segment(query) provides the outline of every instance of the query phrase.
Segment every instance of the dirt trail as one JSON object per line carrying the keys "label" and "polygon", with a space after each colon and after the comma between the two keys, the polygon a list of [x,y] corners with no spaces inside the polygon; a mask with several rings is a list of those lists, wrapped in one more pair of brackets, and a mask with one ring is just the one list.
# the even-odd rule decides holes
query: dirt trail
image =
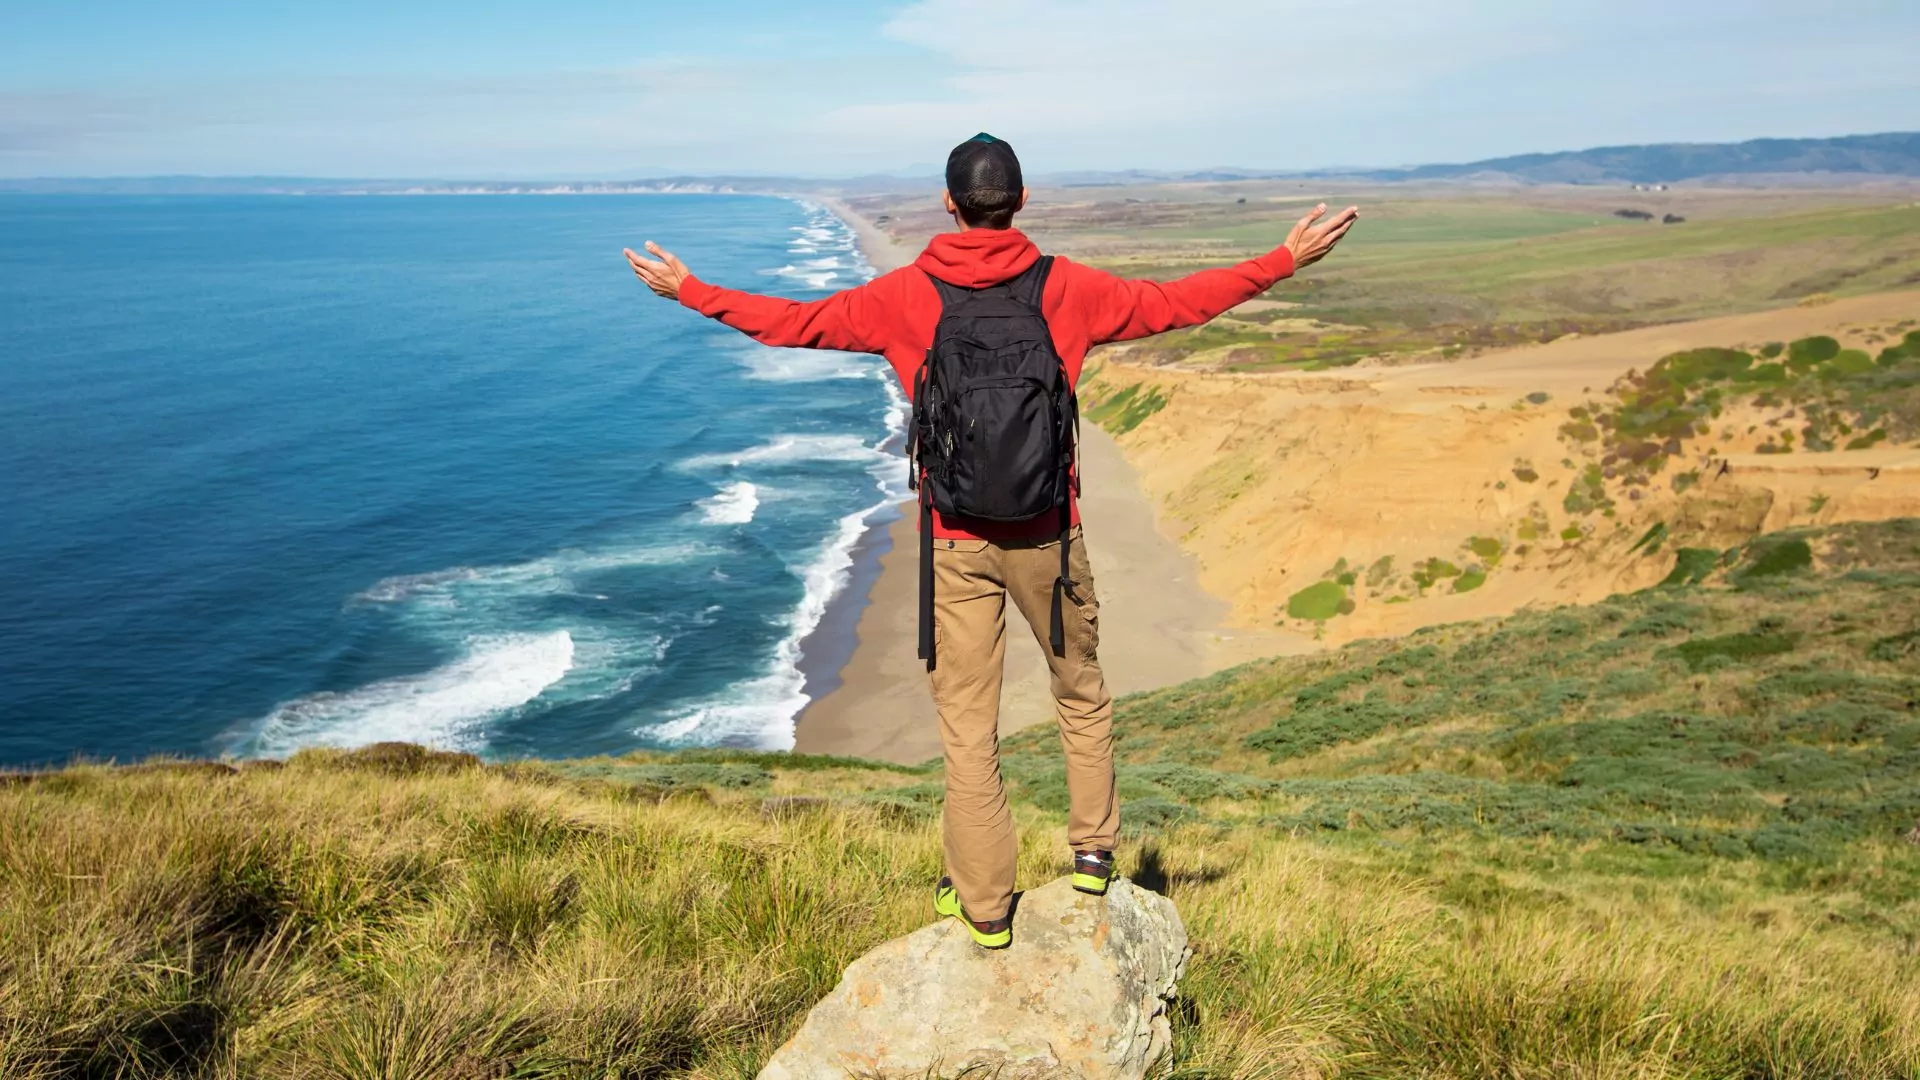
{"label": "dirt trail", "polygon": [[[1503,614],[1527,605],[1588,602],[1659,580],[1673,565],[1671,549],[1644,558],[1628,549],[1656,522],[1709,543],[1735,544],[1757,529],[1920,514],[1920,451],[1896,448],[1764,456],[1745,434],[1689,450],[1709,455],[1700,483],[1683,498],[1665,489],[1637,491],[1610,518],[1571,514],[1562,504],[1586,465],[1559,434],[1570,407],[1601,396],[1617,378],[1675,351],[1696,347],[1750,345],[1829,333],[1853,345],[1875,328],[1920,317],[1920,292],[1901,292],[1505,350],[1455,362],[1309,373],[1221,374],[1137,366],[1113,352],[1096,379],[1109,392],[1131,385],[1158,391],[1168,403],[1118,442],[1200,566],[1202,585],[1232,602],[1232,624],[1249,628],[1314,627],[1287,615],[1289,598],[1320,581],[1346,574],[1353,611],[1317,624],[1326,642],[1405,632],[1422,625]],[[1408,579],[1418,565],[1443,575],[1424,584]]]}

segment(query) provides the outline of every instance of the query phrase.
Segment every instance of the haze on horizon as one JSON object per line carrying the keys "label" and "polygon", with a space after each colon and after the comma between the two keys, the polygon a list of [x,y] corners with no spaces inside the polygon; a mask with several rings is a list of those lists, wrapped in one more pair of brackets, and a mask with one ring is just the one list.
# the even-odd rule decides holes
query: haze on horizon
{"label": "haze on horizon", "polygon": [[1908,0],[1835,0],[1831,3],[1469,0],[1447,5],[1415,0],[855,0],[823,6],[728,0],[700,5],[604,2],[461,4],[440,0],[394,5],[358,0],[278,6],[207,0],[158,5],[122,0],[77,4],[16,0],[0,18],[0,178],[188,174],[499,179],[614,178],[693,173],[833,175],[930,170],[953,142],[983,128],[1016,142],[1034,172],[1137,168],[1390,166],[1612,144],[1835,135],[1920,128],[1920,5]]}

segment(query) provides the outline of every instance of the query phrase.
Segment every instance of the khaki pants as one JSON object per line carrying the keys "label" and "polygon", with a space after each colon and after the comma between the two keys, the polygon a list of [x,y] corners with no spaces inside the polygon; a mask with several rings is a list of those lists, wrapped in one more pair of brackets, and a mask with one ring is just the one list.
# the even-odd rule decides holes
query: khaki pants
{"label": "khaki pants", "polygon": [[1058,542],[999,542],[937,539],[934,553],[936,666],[929,676],[944,743],[946,787],[944,829],[946,864],[969,917],[980,922],[998,919],[1008,912],[1015,886],[1017,846],[999,765],[998,726],[1009,596],[1030,627],[1048,660],[1065,760],[1070,801],[1069,842],[1074,849],[1113,849],[1118,835],[1118,811],[1112,751],[1112,701],[1097,659],[1098,603],[1086,548],[1075,528],[1070,553],[1071,576],[1078,584],[1073,597],[1063,597],[1066,655],[1054,657],[1048,641],[1052,588],[1059,571]]}

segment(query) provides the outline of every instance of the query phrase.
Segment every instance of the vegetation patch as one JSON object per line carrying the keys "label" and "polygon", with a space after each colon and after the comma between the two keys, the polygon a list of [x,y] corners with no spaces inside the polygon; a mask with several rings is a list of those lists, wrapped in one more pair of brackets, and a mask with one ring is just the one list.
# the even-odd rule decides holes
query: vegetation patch
{"label": "vegetation patch", "polygon": [[1867,652],[1870,659],[1883,662],[1892,663],[1903,661],[1920,654],[1920,628],[1906,632],[1878,639],[1872,643]]}
{"label": "vegetation patch", "polygon": [[1354,605],[1348,595],[1347,588],[1338,581],[1321,581],[1297,592],[1289,598],[1286,609],[1289,616],[1297,619],[1323,621],[1352,612]]}
{"label": "vegetation patch", "polygon": [[1134,384],[1113,392],[1106,392],[1102,389],[1088,388],[1092,404],[1086,411],[1087,417],[1115,436],[1123,435],[1133,430],[1151,416],[1166,407],[1169,398],[1158,388]]}
{"label": "vegetation patch", "polygon": [[[1795,427],[1772,434],[1757,449],[1764,453],[1870,448],[1888,439],[1920,439],[1920,346],[1911,332],[1873,358],[1863,350],[1843,348],[1829,335],[1804,338],[1758,355],[1733,348],[1700,348],[1669,354],[1643,372],[1631,372],[1612,385],[1606,399],[1573,407],[1559,430],[1564,439],[1593,458],[1564,499],[1567,512],[1578,515],[1611,507],[1609,485],[1629,490],[1649,485],[1669,462],[1684,455],[1689,442],[1707,434],[1731,403],[1748,402],[1775,410]],[[1691,469],[1676,476],[1672,486],[1677,492],[1695,484],[1699,475]]]}
{"label": "vegetation patch", "polygon": [[1441,581],[1460,577],[1463,572],[1460,567],[1449,561],[1435,557],[1428,559],[1416,565],[1411,575],[1413,581],[1417,588],[1423,591]]}
{"label": "vegetation patch", "polygon": [[1752,586],[1780,576],[1797,573],[1811,567],[1813,560],[1811,547],[1803,537],[1794,534],[1762,538],[1753,542],[1748,548],[1744,558],[1732,573],[1732,581],[1739,586]]}
{"label": "vegetation patch", "polygon": [[1659,588],[1679,588],[1697,586],[1706,580],[1722,563],[1722,553],[1714,549],[1683,547],[1676,552],[1675,566],[1659,584]]}
{"label": "vegetation patch", "polygon": [[1727,663],[1739,663],[1792,652],[1798,644],[1797,636],[1768,632],[1751,632],[1690,640],[1672,648],[1670,652],[1685,661],[1690,670],[1697,671]]}

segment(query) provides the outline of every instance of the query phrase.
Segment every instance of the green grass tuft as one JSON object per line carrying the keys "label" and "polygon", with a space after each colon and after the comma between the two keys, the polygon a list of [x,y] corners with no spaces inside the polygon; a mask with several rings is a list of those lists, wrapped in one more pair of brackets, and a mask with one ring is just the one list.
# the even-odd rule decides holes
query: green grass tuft
{"label": "green grass tuft", "polygon": [[1346,588],[1339,581],[1321,581],[1295,593],[1289,598],[1286,611],[1290,617],[1316,621],[1326,621],[1351,610]]}

